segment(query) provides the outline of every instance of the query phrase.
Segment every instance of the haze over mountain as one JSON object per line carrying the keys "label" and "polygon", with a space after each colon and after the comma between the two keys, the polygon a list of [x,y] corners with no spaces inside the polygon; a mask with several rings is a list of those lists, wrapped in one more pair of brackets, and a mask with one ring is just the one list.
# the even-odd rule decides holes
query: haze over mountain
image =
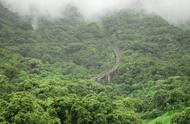
{"label": "haze over mountain", "polygon": [[[190,35],[190,30],[185,30],[184,25],[173,25],[172,23],[180,22],[181,23],[188,19],[188,1],[183,0],[179,1],[162,0],[158,1],[154,1],[146,0],[140,3],[137,1],[117,0],[79,0],[54,0],[50,1],[46,0],[1,0],[0,7],[0,124],[190,124]],[[177,8],[177,4],[184,8]]]}
{"label": "haze over mountain", "polygon": [[186,23],[190,18],[190,1],[188,0],[0,0],[1,2],[11,10],[17,12],[21,15],[40,16],[45,16],[48,18],[62,18],[63,16],[63,12],[66,6],[71,5],[78,8],[82,15],[87,18],[91,18],[95,16],[99,16],[104,14],[107,12],[123,9],[129,8],[138,9],[140,8],[150,13],[155,13],[163,17],[172,23]]}

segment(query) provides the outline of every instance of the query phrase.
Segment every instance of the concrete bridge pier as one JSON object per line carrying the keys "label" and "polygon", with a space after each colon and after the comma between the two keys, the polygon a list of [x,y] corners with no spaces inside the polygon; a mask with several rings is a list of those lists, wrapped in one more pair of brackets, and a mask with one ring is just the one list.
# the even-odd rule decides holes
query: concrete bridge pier
{"label": "concrete bridge pier", "polygon": [[111,80],[111,75],[109,75],[111,74],[107,75],[107,79],[109,83]]}

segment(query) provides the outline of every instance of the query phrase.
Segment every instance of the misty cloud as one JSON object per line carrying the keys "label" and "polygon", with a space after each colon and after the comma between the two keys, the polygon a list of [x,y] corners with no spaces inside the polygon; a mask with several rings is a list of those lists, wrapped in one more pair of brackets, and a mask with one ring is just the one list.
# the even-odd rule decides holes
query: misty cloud
{"label": "misty cloud", "polygon": [[175,23],[185,23],[185,22],[190,20],[190,0],[143,0],[143,3],[144,9],[148,11],[149,12],[153,12],[163,17],[170,22]]}
{"label": "misty cloud", "polygon": [[121,9],[129,8],[134,7],[132,8],[137,8],[136,3],[138,3],[138,8],[140,4],[142,8],[148,12],[153,13],[155,13],[163,17],[169,21],[174,23],[178,22],[183,23],[188,20],[190,19],[190,1],[188,0],[0,0],[1,2],[11,10],[15,12],[17,12],[21,15],[33,16],[34,17],[42,16],[52,18],[60,18],[64,17],[63,12],[66,6],[71,5],[77,7],[80,13],[85,17],[92,17],[102,15],[108,12]]}

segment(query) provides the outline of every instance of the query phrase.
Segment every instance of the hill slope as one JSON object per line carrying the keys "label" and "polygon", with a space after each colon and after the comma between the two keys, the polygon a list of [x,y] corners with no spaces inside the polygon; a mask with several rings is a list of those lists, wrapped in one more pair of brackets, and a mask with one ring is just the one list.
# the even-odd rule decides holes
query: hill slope
{"label": "hill slope", "polygon": [[[188,124],[189,120],[190,94],[189,90],[190,74],[190,32],[184,30],[169,24],[160,17],[130,10],[120,11],[103,17],[97,22],[86,22],[74,8],[70,8],[68,16],[63,19],[51,21],[41,18],[38,21],[37,29],[33,29],[30,17],[20,17],[0,5],[0,107],[0,122],[5,123],[31,123],[44,124],[49,123],[57,124],[61,123],[76,124],[130,124],[153,123],[167,123]],[[105,79],[98,81],[91,80],[94,76],[111,68],[115,62],[115,58],[112,46],[118,47],[120,54],[121,62],[117,70],[112,73],[110,83]]]}

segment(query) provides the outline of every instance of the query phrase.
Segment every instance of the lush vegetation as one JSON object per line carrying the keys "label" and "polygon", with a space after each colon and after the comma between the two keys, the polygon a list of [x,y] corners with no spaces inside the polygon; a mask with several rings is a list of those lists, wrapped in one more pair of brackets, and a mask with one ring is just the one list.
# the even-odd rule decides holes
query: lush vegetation
{"label": "lush vegetation", "polygon": [[[179,27],[171,25],[160,17],[130,10],[122,11],[113,13],[102,18],[95,22],[86,22],[74,8],[69,8],[64,19],[50,21],[39,17],[38,25],[31,25],[32,22],[30,17],[20,17],[0,5],[0,123],[5,124],[106,124],[186,124],[190,124],[190,32]],[[121,63],[118,70],[112,74],[111,83],[104,80],[98,82],[90,79],[94,76],[112,67],[115,60],[112,46],[116,46],[120,49]]]}

